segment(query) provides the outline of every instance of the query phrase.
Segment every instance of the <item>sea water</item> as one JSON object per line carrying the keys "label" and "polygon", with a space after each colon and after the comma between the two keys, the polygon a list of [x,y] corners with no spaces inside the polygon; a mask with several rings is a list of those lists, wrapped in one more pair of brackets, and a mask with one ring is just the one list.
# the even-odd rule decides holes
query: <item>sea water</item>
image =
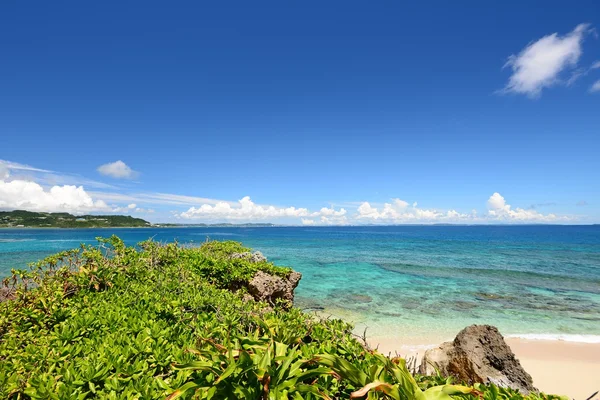
{"label": "sea water", "polygon": [[417,342],[427,337],[450,338],[468,324],[486,323],[498,326],[504,335],[600,343],[600,226],[370,226],[364,227],[189,228],[81,229],[0,229],[0,276],[7,276],[12,268],[24,268],[27,263],[59,251],[76,247],[81,243],[94,244],[96,237],[117,234],[130,245],[153,237],[157,241],[177,241],[186,244],[200,244],[207,239],[235,240],[262,252],[277,265],[288,266],[302,273],[303,277],[296,292],[296,305],[307,311],[342,318],[352,322],[361,334],[366,327],[368,337],[398,337]]}

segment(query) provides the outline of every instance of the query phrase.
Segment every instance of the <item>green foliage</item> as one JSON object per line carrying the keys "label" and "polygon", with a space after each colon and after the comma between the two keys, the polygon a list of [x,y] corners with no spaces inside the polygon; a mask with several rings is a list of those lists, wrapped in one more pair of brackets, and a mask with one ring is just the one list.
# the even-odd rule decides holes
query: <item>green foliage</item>
{"label": "green foliage", "polygon": [[247,258],[232,258],[232,254],[250,253],[250,249],[242,246],[242,244],[234,241],[208,241],[201,246],[200,251],[188,251],[181,254],[178,261],[182,264],[205,277],[209,282],[221,288],[236,289],[240,288],[254,276],[259,271],[263,271],[270,274],[281,276],[287,276],[292,270],[288,268],[277,267],[268,261],[253,262]]}
{"label": "green foliage", "polygon": [[137,248],[127,247],[119,238],[100,239],[100,244],[57,254],[31,266],[29,270],[13,271],[13,277],[6,282],[17,291],[14,299],[0,304],[0,399],[79,399],[92,398],[115,399],[328,399],[348,398],[446,400],[451,398],[516,399],[553,399],[535,395],[525,397],[513,391],[482,385],[467,387],[452,385],[438,377],[412,377],[402,359],[389,359],[375,352],[369,352],[353,338],[351,326],[339,320],[322,321],[293,308],[289,310],[265,308],[266,304],[243,300],[243,290],[231,291],[240,288],[259,270],[284,276],[291,271],[265,262],[253,263],[243,258],[232,259],[230,254],[250,251],[236,242],[208,242],[199,248],[183,248],[175,244],[141,243]]}
{"label": "green foliage", "polygon": [[43,227],[66,228],[114,227],[146,227],[152,224],[142,219],[129,216],[117,215],[88,215],[76,216],[66,213],[45,213],[17,210],[13,211],[0,212],[0,227]]}

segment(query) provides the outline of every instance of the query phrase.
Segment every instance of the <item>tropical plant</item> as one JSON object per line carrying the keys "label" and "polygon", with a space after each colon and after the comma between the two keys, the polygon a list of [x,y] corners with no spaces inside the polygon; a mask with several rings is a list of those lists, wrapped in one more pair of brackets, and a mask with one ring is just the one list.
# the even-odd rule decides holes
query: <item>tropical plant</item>
{"label": "tropical plant", "polygon": [[453,385],[439,377],[411,376],[402,359],[390,359],[367,349],[354,338],[351,325],[339,320],[322,320],[293,308],[287,310],[244,299],[245,285],[259,270],[284,277],[292,271],[264,261],[256,262],[231,255],[251,251],[236,242],[208,242],[198,248],[181,247],[176,243],[164,244],[148,241],[130,248],[116,237],[99,240],[99,244],[60,253],[34,264],[27,270],[13,270],[12,276],[4,280],[5,289],[13,299],[0,303],[0,399],[162,399],[166,398],[229,399],[339,399],[344,398],[446,400],[451,397],[477,397],[489,400],[504,399],[549,399],[553,397],[523,394],[489,385],[470,387]]}

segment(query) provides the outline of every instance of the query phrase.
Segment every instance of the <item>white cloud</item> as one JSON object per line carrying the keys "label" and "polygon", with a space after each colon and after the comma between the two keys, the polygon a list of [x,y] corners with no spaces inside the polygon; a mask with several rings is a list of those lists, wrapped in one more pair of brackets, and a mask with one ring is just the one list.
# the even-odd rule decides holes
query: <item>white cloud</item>
{"label": "white cloud", "polygon": [[193,207],[186,211],[180,214],[180,217],[188,219],[198,218],[215,219],[248,220],[261,220],[269,218],[294,217],[307,217],[311,213],[305,208],[297,208],[293,207],[283,208],[271,206],[263,206],[253,203],[249,196],[246,196],[238,202],[237,206],[233,206],[229,203],[225,202],[218,202],[216,205],[204,204],[197,208]]}
{"label": "white cloud", "polygon": [[589,30],[589,24],[580,24],[571,32],[563,36],[554,33],[543,37],[527,46],[517,55],[511,55],[505,65],[511,67],[513,72],[504,90],[506,92],[525,94],[531,97],[538,97],[543,89],[561,82],[560,76],[562,72],[575,68],[582,53],[582,43],[585,35]]}
{"label": "white cloud", "polygon": [[50,173],[42,174],[36,173],[34,179],[25,179],[28,180],[34,180],[40,184],[53,186],[58,185],[60,186],[65,185],[73,185],[80,186],[82,185],[87,188],[110,189],[118,189],[115,186],[89,179],[83,177],[75,174],[58,174]]}
{"label": "white cloud", "polygon": [[302,218],[301,221],[303,225],[312,226],[317,224],[317,221],[316,221],[312,219]]}
{"label": "white cloud", "polygon": [[445,211],[433,209],[423,209],[418,207],[416,201],[411,205],[407,202],[396,198],[390,203],[385,203],[380,207],[374,207],[368,202],[362,203],[357,209],[356,219],[382,223],[484,223],[507,222],[542,222],[565,221],[569,218],[556,216],[555,214],[542,214],[534,210],[518,208],[513,209],[499,193],[495,193],[487,200],[488,213],[480,217],[475,209],[468,213],[461,213],[453,209]]}
{"label": "white cloud", "polygon": [[19,180],[13,180],[9,182],[4,180],[0,180],[0,208],[5,209],[23,209],[33,211],[60,212],[69,212],[78,213],[94,211],[110,211],[110,207],[102,200],[95,200],[80,186],[67,185],[61,186],[54,186],[47,190],[37,183],[29,181]]}
{"label": "white cloud", "polygon": [[335,217],[340,217],[344,216],[347,212],[344,208],[341,208],[341,209],[337,211],[333,208],[327,208],[323,207],[319,212],[315,213],[313,213],[313,216],[317,216],[322,215],[320,216]]}
{"label": "white cloud", "polygon": [[416,201],[411,205],[406,201],[399,199],[393,199],[391,203],[384,203],[382,207],[373,207],[369,202],[365,202],[360,205],[357,210],[358,213],[356,218],[360,220],[367,220],[378,221],[384,223],[423,223],[432,222],[455,221],[467,220],[473,217],[469,214],[462,214],[454,210],[445,211],[433,210],[419,208]]}
{"label": "white cloud", "polygon": [[496,192],[487,200],[488,210],[488,219],[495,221],[522,222],[549,222],[561,220],[565,220],[567,218],[555,216],[555,214],[543,214],[533,209],[528,209],[518,208],[512,209],[511,205],[507,204],[503,196]]}
{"label": "white cloud", "polygon": [[324,215],[319,218],[319,224],[322,225],[348,225],[348,218],[345,216],[324,216]]}
{"label": "white cloud", "polygon": [[21,170],[25,171],[44,172],[49,173],[53,171],[33,167],[28,165],[9,161],[0,159],[0,168],[2,168],[10,170]]}
{"label": "white cloud", "polygon": [[137,177],[139,173],[133,170],[126,164],[123,161],[119,160],[114,162],[105,164],[98,167],[97,169],[100,174],[108,176],[119,179],[133,179]]}
{"label": "white cloud", "polygon": [[504,197],[499,194],[499,193],[496,192],[487,200],[488,208],[493,209],[501,209],[505,207],[506,203]]}
{"label": "white cloud", "polygon": [[184,205],[210,204],[215,205],[219,203],[226,203],[232,205],[238,204],[237,202],[214,199],[191,196],[173,194],[163,193],[143,193],[135,195],[139,202],[152,202],[164,204]]}
{"label": "white cloud", "polygon": [[595,93],[600,91],[600,80],[597,80],[597,81],[593,83],[589,90],[591,93]]}
{"label": "white cloud", "polygon": [[128,208],[130,209],[134,209],[138,206],[134,203],[132,203],[128,205]]}
{"label": "white cloud", "polygon": [[345,209],[323,208],[319,211],[315,212],[311,212],[307,208],[285,207],[277,207],[270,205],[259,205],[254,203],[248,195],[234,204],[227,202],[218,202],[214,205],[204,204],[198,207],[192,207],[186,211],[178,214],[179,217],[187,219],[212,219],[235,220],[262,220],[284,218],[304,218],[303,223],[310,224],[317,221],[307,219],[310,218],[320,218],[320,223],[325,224],[337,223],[342,224],[346,222],[346,215],[347,211]]}
{"label": "white cloud", "polygon": [[123,193],[103,191],[93,191],[89,193],[93,196],[102,198],[108,201],[133,203],[154,204],[184,205],[193,206],[200,204],[210,204],[214,205],[223,202],[232,205],[238,204],[239,202],[191,196],[163,193]]}
{"label": "white cloud", "polygon": [[599,61],[595,61],[591,66],[590,69],[599,69],[600,67],[600,59]]}
{"label": "white cloud", "polygon": [[1,163],[0,164],[0,180],[4,180],[8,179],[10,175],[10,171],[8,167],[7,167]]}
{"label": "white cloud", "polygon": [[60,173],[27,165],[0,159],[0,179],[8,179],[9,175],[15,180],[35,181],[44,186],[57,186],[70,185],[100,188],[107,189],[116,189],[115,186],[85,178],[76,174]]}

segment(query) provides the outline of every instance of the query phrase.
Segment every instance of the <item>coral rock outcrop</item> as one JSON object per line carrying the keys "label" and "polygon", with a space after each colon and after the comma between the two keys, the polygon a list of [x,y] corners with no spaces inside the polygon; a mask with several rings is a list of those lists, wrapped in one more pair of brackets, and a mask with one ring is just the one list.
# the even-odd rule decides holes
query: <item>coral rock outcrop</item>
{"label": "coral rock outcrop", "polygon": [[476,383],[492,383],[498,386],[518,389],[524,393],[536,391],[531,376],[525,371],[497,328],[489,325],[472,325],[462,330],[452,342],[447,342],[436,348],[430,349],[425,353],[420,368],[421,373],[429,375],[436,374],[436,367],[442,375],[454,377],[457,381],[471,384]]}

